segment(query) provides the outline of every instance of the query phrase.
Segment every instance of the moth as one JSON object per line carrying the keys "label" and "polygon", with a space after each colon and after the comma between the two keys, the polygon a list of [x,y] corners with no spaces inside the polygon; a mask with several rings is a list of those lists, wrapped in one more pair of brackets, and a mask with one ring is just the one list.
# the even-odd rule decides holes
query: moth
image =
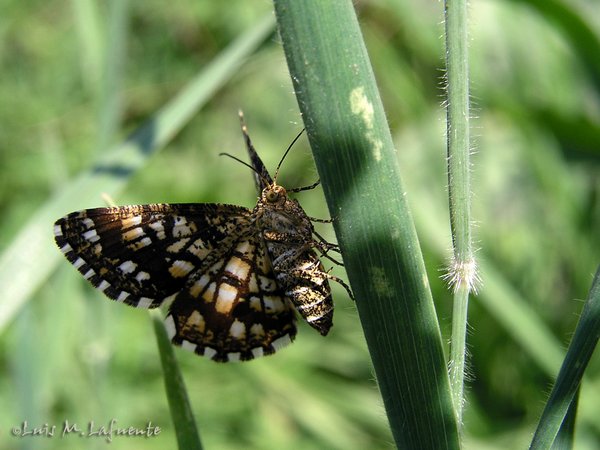
{"label": "moth", "polygon": [[315,188],[317,184],[288,191],[276,182],[281,163],[298,137],[289,145],[272,178],[255,150],[240,111],[242,130],[251,165],[231,156],[253,170],[259,197],[254,209],[225,204],[155,204],[97,208],[74,212],[56,221],[54,228],[55,241],[64,255],[93,286],[115,301],[139,308],[152,308],[169,305],[165,326],[172,343],[219,362],[248,360],[273,353],[293,341],[297,333],[296,312],[324,337],[332,326],[334,308],[329,280],[337,281],[352,295],[345,282],[325,271],[318,254],[337,262],[327,254],[331,250],[339,252],[337,245],[326,242],[314,229],[313,221],[289,193]]}

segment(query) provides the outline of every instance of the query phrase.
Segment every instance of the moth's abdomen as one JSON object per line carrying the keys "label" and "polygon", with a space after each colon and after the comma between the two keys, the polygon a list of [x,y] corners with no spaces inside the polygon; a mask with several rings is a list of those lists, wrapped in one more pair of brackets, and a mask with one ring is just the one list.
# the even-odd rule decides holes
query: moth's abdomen
{"label": "moth's abdomen", "polygon": [[275,269],[277,281],[281,284],[287,297],[291,300],[295,308],[307,323],[318,331],[323,336],[327,335],[332,325],[334,307],[330,288],[326,274],[316,255],[312,252],[308,252],[296,260],[293,265],[285,270],[279,271]]}
{"label": "moth's abdomen", "polygon": [[296,286],[291,290],[286,293],[299,313],[309,325],[317,330],[323,336],[327,335],[333,324],[333,306],[332,297],[330,293],[326,295],[318,290],[302,287],[304,286]]}

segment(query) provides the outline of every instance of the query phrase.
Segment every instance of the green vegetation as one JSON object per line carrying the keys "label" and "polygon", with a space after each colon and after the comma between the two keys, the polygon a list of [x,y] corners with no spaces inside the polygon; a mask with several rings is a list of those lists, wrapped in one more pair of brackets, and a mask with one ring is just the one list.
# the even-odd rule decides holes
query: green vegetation
{"label": "green vegetation", "polygon": [[[256,195],[249,169],[217,154],[224,151],[246,157],[236,111],[243,108],[253,141],[268,167],[274,168],[290,141],[303,126],[280,38],[271,34],[273,4],[235,0],[227,2],[98,2],[85,0],[70,2],[11,2],[4,6],[0,56],[4,73],[0,83],[0,332],[0,448],[47,449],[106,448],[104,437],[61,436],[65,420],[87,432],[116,420],[119,427],[160,426],[161,433],[152,437],[112,437],[111,448],[173,448],[177,443],[151,319],[147,313],[110,302],[88,286],[52,245],[52,221],[69,211],[106,204],[105,193],[117,204],[161,202],[219,202],[253,206]],[[592,2],[523,1],[472,3],[469,8],[471,92],[474,106],[471,186],[473,233],[483,285],[470,301],[464,437],[464,449],[526,448],[531,441],[600,262],[600,94],[597,52],[600,36]],[[362,297],[355,305],[338,286],[334,286],[335,326],[326,339],[301,324],[297,342],[273,356],[244,364],[218,365],[180,349],[174,349],[204,448],[233,449],[381,449],[393,447],[392,436],[356,308],[369,308],[367,284],[354,289]],[[444,344],[450,339],[453,294],[441,278],[451,253],[445,145],[443,9],[441,3],[397,0],[364,0],[355,5],[393,139],[401,183],[416,229]],[[597,354],[589,362],[581,388],[575,427],[575,449],[594,449],[600,437],[600,361]],[[279,181],[289,187],[309,185],[317,179],[307,140],[302,138],[284,162]],[[328,217],[326,201],[319,189],[297,195],[312,217]],[[55,438],[12,436],[11,429],[25,422],[30,428],[56,425]],[[325,155],[316,155],[330,205],[338,186]],[[585,320],[580,345],[588,355],[594,346],[593,319]],[[351,246],[352,232],[361,226],[342,214],[340,242]],[[127,165],[112,171],[97,170],[100,162],[114,162],[125,151]],[[143,125],[152,132],[120,144]],[[318,231],[335,241],[332,226],[318,225]],[[365,180],[348,178],[344,184],[358,190]],[[190,82],[204,78],[203,89],[190,91]],[[573,393],[577,387],[567,382],[561,392]],[[316,131],[307,124],[311,144]],[[360,265],[347,265],[351,276]],[[342,267],[332,272],[346,278]]]}

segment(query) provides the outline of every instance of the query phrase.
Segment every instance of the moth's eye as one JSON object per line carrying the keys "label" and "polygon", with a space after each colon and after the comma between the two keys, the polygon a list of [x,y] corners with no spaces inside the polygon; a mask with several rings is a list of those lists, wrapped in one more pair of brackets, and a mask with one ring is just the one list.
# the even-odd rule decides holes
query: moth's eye
{"label": "moth's eye", "polygon": [[275,202],[279,198],[279,194],[278,192],[274,190],[271,190],[266,193],[266,197],[267,201],[271,202]]}

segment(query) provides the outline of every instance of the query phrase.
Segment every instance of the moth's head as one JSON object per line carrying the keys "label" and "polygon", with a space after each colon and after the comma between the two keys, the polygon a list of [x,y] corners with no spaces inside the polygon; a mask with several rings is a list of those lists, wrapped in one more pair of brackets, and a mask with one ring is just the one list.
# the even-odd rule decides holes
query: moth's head
{"label": "moth's head", "polygon": [[261,195],[263,202],[272,205],[277,206],[281,206],[286,202],[287,198],[287,193],[284,187],[273,183],[264,188]]}

